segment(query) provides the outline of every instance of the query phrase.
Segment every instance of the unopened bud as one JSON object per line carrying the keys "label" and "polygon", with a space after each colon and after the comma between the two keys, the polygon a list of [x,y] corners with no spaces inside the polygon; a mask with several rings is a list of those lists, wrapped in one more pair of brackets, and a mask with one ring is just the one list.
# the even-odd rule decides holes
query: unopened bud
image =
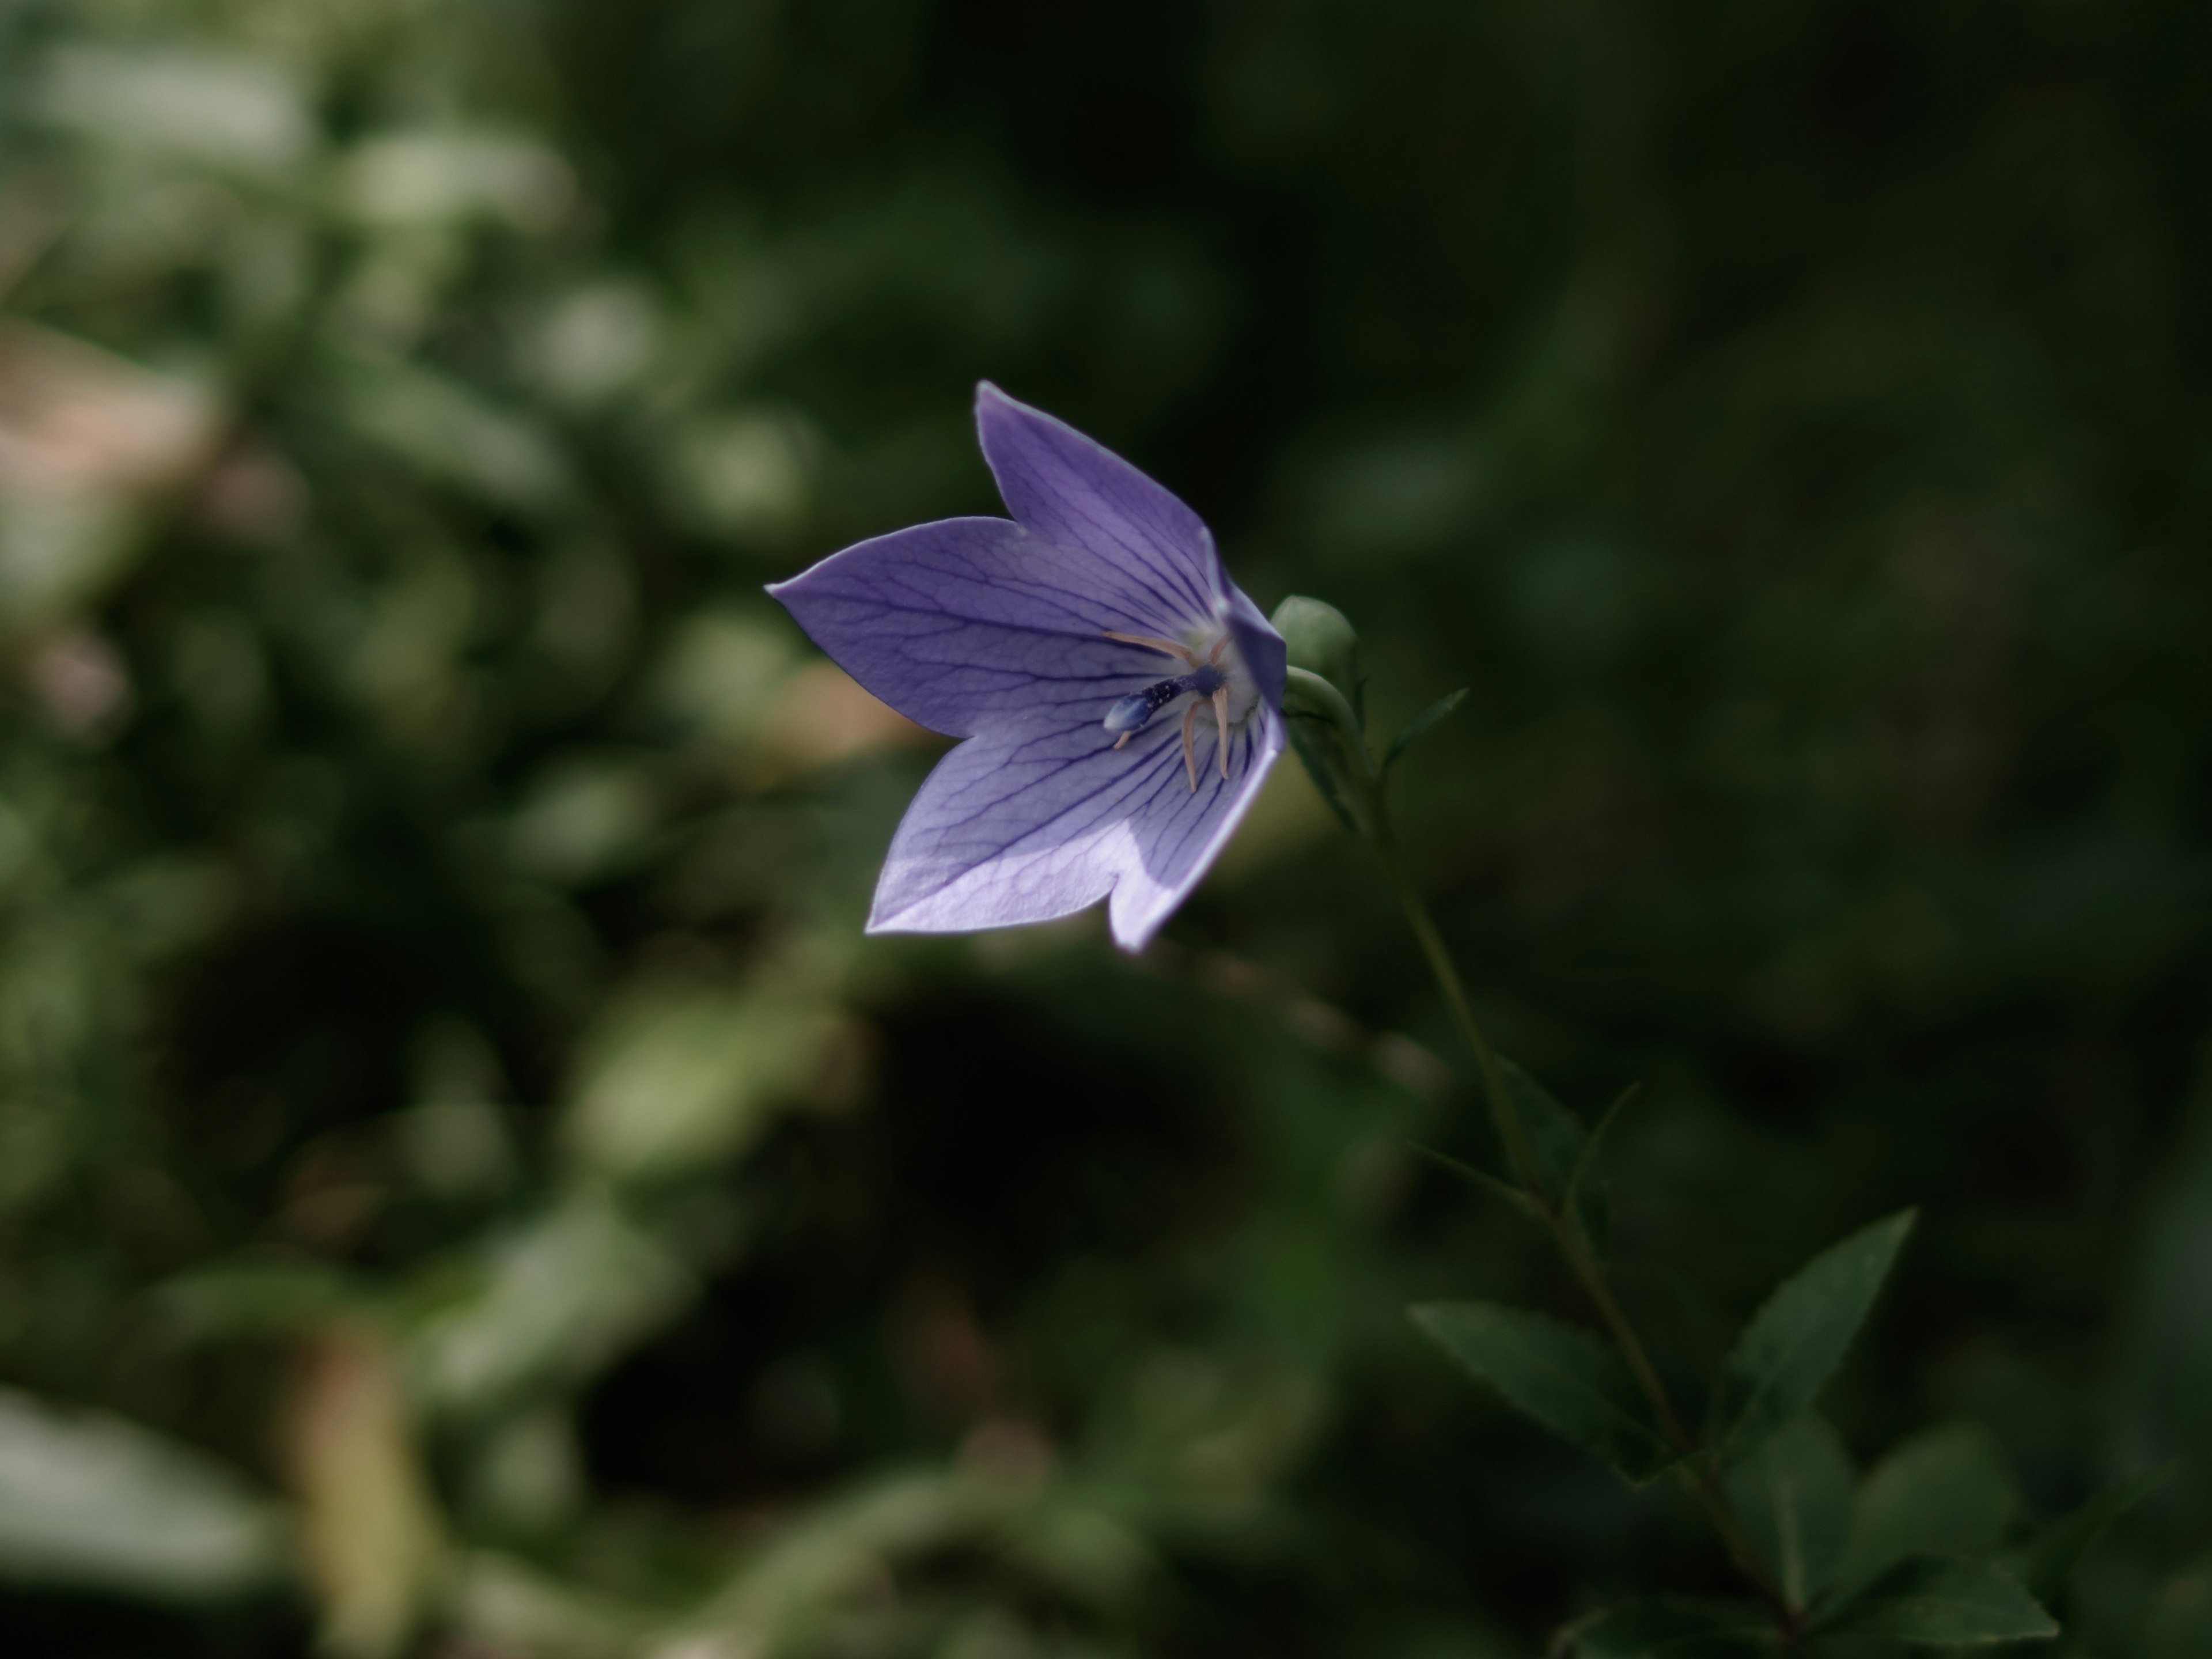
{"label": "unopened bud", "polygon": [[1332,605],[1307,596],[1291,595],[1282,601],[1270,620],[1286,643],[1289,665],[1318,674],[1333,684],[1357,711],[1363,702],[1358,662],[1358,634],[1347,618]]}

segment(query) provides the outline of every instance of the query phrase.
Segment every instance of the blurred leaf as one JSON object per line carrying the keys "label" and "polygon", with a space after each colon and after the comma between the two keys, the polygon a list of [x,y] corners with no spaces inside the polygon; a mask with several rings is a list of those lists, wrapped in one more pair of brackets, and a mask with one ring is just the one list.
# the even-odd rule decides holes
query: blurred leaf
{"label": "blurred leaf", "polygon": [[1869,1636],[1929,1645],[1978,1645],[2008,1641],[2050,1638],[2059,1634],[2059,1626],[2018,1582],[1992,1564],[1962,1559],[1919,1556],[1901,1562],[1816,1620],[1814,1627],[1821,1636]]}
{"label": "blurred leaf", "polygon": [[1510,1403],[1553,1432],[1607,1462],[1630,1483],[1642,1486],[1678,1461],[1626,1368],[1615,1354],[1595,1337],[1536,1314],[1482,1302],[1419,1304],[1408,1311],[1419,1327]]}
{"label": "blurred leaf", "polygon": [[217,399],[193,380],[161,374],[57,331],[0,317],[0,382],[9,394],[0,403],[0,615],[17,628],[44,623],[94,602],[129,570],[143,547],[145,508],[206,461],[219,434],[222,413]]}
{"label": "blurred leaf", "polygon": [[1456,710],[1470,692],[1463,688],[1448,694],[1425,708],[1407,722],[1389,745],[1382,763],[1382,770],[1386,775],[1407,750]]}
{"label": "blurred leaf", "polygon": [[[475,1269],[478,1279],[469,1295],[441,1297],[414,1338],[413,1365],[428,1403],[462,1413],[482,1410],[544,1384],[572,1386],[592,1376],[683,1307],[694,1290],[691,1274],[663,1240],[635,1226],[604,1197],[578,1192],[544,1214],[489,1242]],[[450,1277],[453,1267],[441,1263],[433,1278]]]}
{"label": "blurred leaf", "polygon": [[702,610],[686,617],[659,651],[653,674],[656,701],[680,720],[727,742],[751,743],[760,739],[781,696],[801,663],[802,643],[786,623],[764,611],[732,609]]}
{"label": "blurred leaf", "polygon": [[392,1125],[393,1146],[404,1167],[422,1190],[447,1203],[489,1200],[512,1186],[517,1172],[514,1149],[501,1110],[483,1099],[434,1097],[394,1116]]}
{"label": "blurred leaf", "polygon": [[1740,1659],[1741,1656],[1778,1654],[1784,1650],[1771,1619],[1758,1604],[1669,1599],[1633,1604],[1601,1614],[1574,1630],[1570,1650],[1576,1659]]}
{"label": "blurred leaf", "polygon": [[1741,1334],[1725,1363],[1713,1401],[1711,1442],[1725,1461],[1734,1462],[1790,1419],[1808,1410],[1844,1358],[1869,1312],[1916,1218],[1909,1210],[1868,1227],[1820,1255],[1778,1289]]}
{"label": "blurred leaf", "polygon": [[662,459],[672,507],[704,532],[743,539],[785,532],[801,522],[809,501],[811,436],[801,422],[788,415],[763,411],[734,411],[705,418],[688,425]]}
{"label": "blurred leaf", "polygon": [[197,159],[262,171],[281,170],[303,157],[313,141],[315,131],[295,84],[266,58],[182,51],[120,51],[77,45],[54,52],[38,83],[45,118],[112,141],[143,145]]}
{"label": "blurred leaf", "polygon": [[1595,1253],[1601,1261],[1608,1252],[1609,1199],[1601,1163],[1594,1155],[1594,1140],[1572,1114],[1516,1062],[1502,1059],[1500,1066],[1510,1098],[1529,1141],[1539,1179],[1553,1202],[1572,1202],[1571,1215]]}
{"label": "blurred leaf", "polygon": [[453,1620],[471,1652],[480,1646],[491,1653],[599,1659],[599,1656],[655,1651],[647,1644],[660,1618],[646,1607],[625,1606],[566,1575],[501,1553],[477,1550],[459,1560],[451,1599]]}
{"label": "blurred leaf", "polygon": [[1164,1564],[1141,1530],[1109,1509],[1074,1496],[1040,1503],[1001,1529],[997,1541],[1012,1559],[1021,1562],[1079,1601],[1102,1611],[1127,1610],[1146,1589],[1158,1583]]}
{"label": "blurred leaf", "polygon": [[2115,1481],[2101,1490],[2070,1514],[2051,1524],[2003,1564],[2038,1597],[2048,1601],[2059,1596],[2075,1567],[2118,1521],[2169,1479],[2170,1471],[2153,1471]]}
{"label": "blurred leaf", "polygon": [[1842,1577],[1848,1582],[1862,1582],[1906,1556],[1978,1556],[1996,1552],[2021,1516],[2023,1504],[2013,1476],[1988,1431],[1972,1421],[1957,1421],[1927,1430],[1895,1449],[1869,1470],[1855,1499]]}
{"label": "blurred leaf", "polygon": [[335,188],[343,208],[360,222],[379,229],[477,217],[501,218],[520,232],[544,231],[555,226],[574,203],[575,181],[565,161],[544,147],[518,136],[478,131],[436,131],[387,135],[365,141],[349,153],[337,169]]}
{"label": "blurred leaf", "polygon": [[329,1330],[309,1345],[301,1362],[284,1426],[286,1453],[301,1506],[301,1543],[323,1608],[322,1646],[343,1659],[383,1659],[404,1646],[444,1566],[443,1529],[391,1352],[365,1326]]}
{"label": "blurred leaf", "polygon": [[763,990],[747,994],[654,986],[639,990],[609,1007],[579,1044],[572,1101],[562,1126],[566,1146],[580,1165],[616,1179],[640,1180],[700,1170],[741,1154],[767,1129],[773,1109],[791,1100],[823,1066],[832,1045],[852,1037],[841,1010],[828,1001]]}
{"label": "blurred leaf", "polygon": [[164,1281],[155,1291],[155,1305],[191,1338],[294,1332],[327,1322],[334,1314],[361,1310],[369,1299],[367,1287],[348,1274],[315,1261],[245,1261],[193,1270]]}
{"label": "blurred leaf", "polygon": [[127,1595],[161,1598],[223,1597],[264,1586],[284,1567],[282,1515],[274,1503],[253,1494],[243,1481],[200,1454],[118,1418],[90,1412],[57,1409],[21,1393],[0,1389],[0,1577],[22,1583],[96,1588]]}
{"label": "blurred leaf", "polygon": [[354,428],[427,476],[462,487],[495,504],[539,512],[560,505],[568,497],[570,480],[566,458],[546,434],[526,415],[499,406],[468,385],[425,369],[385,365],[362,368],[341,384],[341,405]]}
{"label": "blurred leaf", "polygon": [[1794,1607],[1806,1607],[1830,1583],[1843,1554],[1850,1526],[1853,1473],[1848,1455],[1837,1432],[1818,1413],[1808,1413],[1787,1424],[1725,1471],[1729,1504]]}
{"label": "blurred leaf", "polygon": [[650,367],[664,325],[659,295],[650,286],[635,281],[593,281],[562,297],[545,312],[528,343],[527,357],[537,376],[556,401],[583,406],[612,396],[635,383]]}
{"label": "blurred leaf", "polygon": [[615,868],[642,849],[659,816],[651,763],[634,757],[572,754],[535,780],[514,811],[508,828],[511,862],[520,870],[558,885],[577,884]]}
{"label": "blurred leaf", "polygon": [[706,1650],[767,1654],[799,1650],[843,1601],[878,1584],[887,1565],[977,1540],[1030,1505],[1032,1493],[1021,1487],[954,1474],[915,1474],[866,1481],[799,1511],[764,1539],[732,1579],[689,1625],[716,1645]]}
{"label": "blurred leaf", "polygon": [[474,1442],[462,1487],[462,1510],[473,1531],[489,1530],[504,1539],[543,1539],[556,1534],[574,1521],[586,1498],[586,1485],[573,1413],[559,1404],[496,1419]]}

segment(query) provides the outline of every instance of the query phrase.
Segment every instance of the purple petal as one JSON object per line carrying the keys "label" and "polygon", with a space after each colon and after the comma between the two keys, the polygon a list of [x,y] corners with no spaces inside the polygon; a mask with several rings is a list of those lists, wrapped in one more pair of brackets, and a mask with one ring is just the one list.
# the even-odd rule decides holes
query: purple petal
{"label": "purple petal", "polygon": [[[1193,621],[1146,584],[1145,574],[1043,540],[1010,520],[976,518],[922,525],[857,544],[769,589],[819,645],[870,692],[918,723],[955,737],[1047,710],[1066,710],[1063,724],[1094,726],[1116,696],[1163,677],[1164,658],[1103,638],[1103,629],[1176,637]],[[1279,702],[1282,676],[1277,669],[1273,696]]]}
{"label": "purple petal", "polygon": [[[1287,643],[1249,598],[1230,581],[1224,568],[1219,578],[1224,591],[1230,596],[1226,621],[1237,650],[1258,686],[1263,702],[1269,708],[1280,708],[1286,686]],[[1213,554],[1209,533],[1208,552],[1219,569],[1218,555]]]}
{"label": "purple petal", "polygon": [[1040,721],[982,732],[946,756],[925,781],[896,835],[876,894],[869,931],[957,932],[1051,920],[1084,908],[1110,893],[1111,930],[1122,948],[1139,951],[1200,878],[1249,805],[1285,741],[1280,720],[1271,707],[1261,706],[1231,738],[1230,780],[1220,777],[1213,740],[1200,740],[1199,787],[1194,793],[1186,777],[1178,721],[1163,721],[1116,751],[1094,721],[1079,727]]}
{"label": "purple petal", "polygon": [[1188,506],[1128,463],[1057,419],[1016,401],[986,381],[977,387],[976,416],[981,446],[1013,518],[1048,541],[1086,551],[1141,580],[1190,616],[1211,617],[1228,590],[1215,583],[1219,567],[1203,523]]}

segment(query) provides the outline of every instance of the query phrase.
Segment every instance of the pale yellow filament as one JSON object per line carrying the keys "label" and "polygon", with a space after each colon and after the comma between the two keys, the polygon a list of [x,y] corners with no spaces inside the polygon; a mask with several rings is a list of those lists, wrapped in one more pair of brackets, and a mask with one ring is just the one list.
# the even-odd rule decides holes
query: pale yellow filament
{"label": "pale yellow filament", "polygon": [[1200,666],[1199,659],[1185,647],[1155,637],[1103,630],[1103,637],[1157,651],[1176,658],[1193,668]]}

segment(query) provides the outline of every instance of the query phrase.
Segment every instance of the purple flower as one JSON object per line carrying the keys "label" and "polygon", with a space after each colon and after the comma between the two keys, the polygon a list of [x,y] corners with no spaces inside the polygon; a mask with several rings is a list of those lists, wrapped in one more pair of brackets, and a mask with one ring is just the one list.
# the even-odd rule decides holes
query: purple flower
{"label": "purple flower", "polygon": [[1180,500],[1091,439],[984,384],[977,389],[980,444],[1013,519],[967,518],[929,523],[860,543],[770,588],[817,642],[866,689],[919,724],[963,739],[927,778],[895,836],[875,895],[868,931],[957,932],[1050,920],[1109,897],[1112,933],[1124,949],[1140,950],[1198,882],[1247,809],[1282,746],[1285,645],[1249,599],[1231,583],[1204,524]]}

